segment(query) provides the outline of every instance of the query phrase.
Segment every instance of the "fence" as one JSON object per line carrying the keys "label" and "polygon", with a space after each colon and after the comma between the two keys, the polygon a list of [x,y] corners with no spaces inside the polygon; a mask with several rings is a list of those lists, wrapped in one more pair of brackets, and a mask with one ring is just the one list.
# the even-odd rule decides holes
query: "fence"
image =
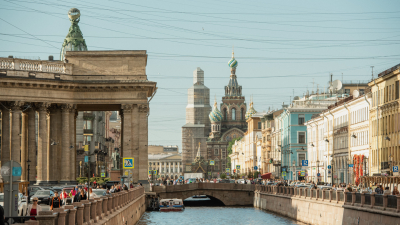
{"label": "fence", "polygon": [[374,209],[390,211],[400,213],[400,195],[381,195],[374,193],[358,193],[354,192],[329,190],[313,189],[305,188],[268,186],[260,185],[255,185],[255,191],[261,193],[272,195],[282,195],[289,196],[293,198],[297,198],[308,199],[318,201],[327,201],[332,203],[362,207],[374,208]]}

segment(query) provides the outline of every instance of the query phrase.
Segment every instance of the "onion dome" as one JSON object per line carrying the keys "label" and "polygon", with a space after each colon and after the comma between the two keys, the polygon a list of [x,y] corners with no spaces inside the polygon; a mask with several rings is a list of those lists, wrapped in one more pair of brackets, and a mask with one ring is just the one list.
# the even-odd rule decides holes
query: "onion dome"
{"label": "onion dome", "polygon": [[252,100],[251,100],[248,111],[246,113],[245,118],[246,120],[253,116],[253,115],[257,113],[257,111],[253,108],[253,104]]}
{"label": "onion dome", "polygon": [[213,122],[221,122],[223,117],[221,112],[220,111],[217,106],[217,102],[216,99],[214,103],[213,110],[210,112],[209,117],[210,121]]}
{"label": "onion dome", "polygon": [[232,57],[230,61],[228,63],[229,67],[235,69],[238,65],[238,63],[234,57],[234,52],[232,52]]}
{"label": "onion dome", "polygon": [[68,16],[71,22],[71,27],[70,25],[69,31],[62,45],[62,48],[60,56],[61,61],[64,61],[65,57],[66,51],[87,51],[87,47],[81,31],[78,25],[78,24],[80,20],[80,12],[79,10],[75,8],[71,8],[68,13]]}

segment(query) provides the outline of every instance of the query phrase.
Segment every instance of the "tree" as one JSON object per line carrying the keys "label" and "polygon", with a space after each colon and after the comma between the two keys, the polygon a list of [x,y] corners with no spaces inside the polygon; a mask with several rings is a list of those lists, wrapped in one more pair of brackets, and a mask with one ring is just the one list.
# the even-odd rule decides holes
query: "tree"
{"label": "tree", "polygon": [[220,176],[221,179],[225,179],[227,177],[226,174],[222,173]]}

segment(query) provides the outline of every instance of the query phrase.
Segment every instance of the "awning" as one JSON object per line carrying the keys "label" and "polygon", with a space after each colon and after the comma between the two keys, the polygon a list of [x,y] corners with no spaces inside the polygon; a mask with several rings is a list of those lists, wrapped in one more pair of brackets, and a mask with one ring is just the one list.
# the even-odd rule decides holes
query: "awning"
{"label": "awning", "polygon": [[262,174],[261,178],[264,179],[271,179],[271,173],[264,173],[266,174]]}

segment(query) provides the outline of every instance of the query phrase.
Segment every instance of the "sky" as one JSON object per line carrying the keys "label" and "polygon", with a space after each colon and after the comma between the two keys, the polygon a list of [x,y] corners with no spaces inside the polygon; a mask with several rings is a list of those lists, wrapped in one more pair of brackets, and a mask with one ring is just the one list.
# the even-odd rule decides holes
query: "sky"
{"label": "sky", "polygon": [[224,86],[228,84],[230,72],[228,65],[233,47],[238,65],[236,73],[247,103],[253,95],[254,108],[259,112],[280,108],[283,102],[287,103],[295,96],[301,96],[308,90],[322,89],[327,87],[330,74],[336,79],[355,82],[371,80],[371,65],[376,74],[398,64],[400,60],[399,47],[400,43],[399,12],[400,1],[283,1],[255,0],[251,1],[225,0],[182,1],[176,0],[157,0],[143,1],[121,0],[52,1],[48,0],[0,0],[0,58],[10,55],[21,58],[46,60],[50,54],[58,61],[63,41],[71,24],[67,16],[69,8],[78,8],[81,13],[80,27],[89,50],[147,50],[148,55],[147,74],[149,80],[157,82],[158,91],[150,103],[149,130],[149,145],[178,145],[181,150],[181,128],[185,123],[185,109],[187,102],[187,89],[193,85],[193,72],[198,66],[205,72],[205,85],[210,88],[211,106],[215,95],[219,104],[224,93]]}

